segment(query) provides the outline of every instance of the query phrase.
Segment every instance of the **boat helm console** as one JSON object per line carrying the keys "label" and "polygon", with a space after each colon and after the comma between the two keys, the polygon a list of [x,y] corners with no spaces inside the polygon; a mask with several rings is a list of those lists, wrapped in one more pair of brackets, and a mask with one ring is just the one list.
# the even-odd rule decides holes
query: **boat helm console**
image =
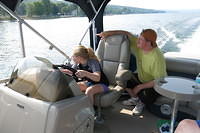
{"label": "boat helm console", "polygon": [[[72,97],[79,94],[73,94],[75,93],[79,91],[80,91],[78,87],[74,85],[76,84],[72,77],[69,76],[64,74],[58,69],[53,69],[51,63],[46,59],[39,57],[27,57],[29,58],[25,58],[17,64],[13,71],[9,82],[7,86],[12,89],[26,96],[46,101],[53,102]],[[81,92],[78,93],[81,94]],[[75,90],[74,92],[72,91]]]}
{"label": "boat helm console", "polygon": [[67,131],[77,133],[81,131],[89,133],[93,133],[94,123],[94,112],[93,107],[89,100],[89,98],[82,93],[79,88],[75,80],[71,76],[63,74],[59,69],[54,69],[51,62],[44,58],[38,57],[26,57],[20,61],[15,67],[11,75],[10,81],[5,85],[0,84],[0,106],[1,104],[0,113],[1,118],[0,121],[0,128],[2,133],[13,133],[11,132],[20,133],[63,133]]}

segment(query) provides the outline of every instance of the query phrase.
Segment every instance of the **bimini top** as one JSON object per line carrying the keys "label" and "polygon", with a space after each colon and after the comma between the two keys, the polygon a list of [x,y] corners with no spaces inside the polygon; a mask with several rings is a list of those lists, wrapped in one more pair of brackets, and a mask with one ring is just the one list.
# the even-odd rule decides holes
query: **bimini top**
{"label": "bimini top", "polygon": [[[72,2],[80,6],[83,10],[84,12],[86,8],[88,11],[88,9],[93,10],[91,7],[90,3],[88,1],[90,0],[64,0],[67,1]],[[23,1],[24,0],[0,0],[0,1],[10,9],[13,11],[15,10],[18,4],[19,3]],[[97,10],[100,6],[105,0],[91,0],[94,5],[94,6]],[[107,3],[111,0],[106,0],[105,4],[107,5]],[[92,10],[91,13],[93,12]]]}
{"label": "bimini top", "polygon": [[17,4],[23,0],[0,0],[3,4],[13,11],[15,11]]}

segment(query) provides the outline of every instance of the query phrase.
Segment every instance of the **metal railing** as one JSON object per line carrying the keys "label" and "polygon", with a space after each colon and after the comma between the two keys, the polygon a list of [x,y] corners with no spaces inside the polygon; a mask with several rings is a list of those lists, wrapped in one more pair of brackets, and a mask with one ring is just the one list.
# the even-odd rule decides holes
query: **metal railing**
{"label": "metal railing", "polygon": [[17,15],[16,14],[16,13],[11,10],[7,7],[0,1],[0,7],[14,18],[17,20],[18,20],[19,23],[20,35],[21,42],[23,55],[24,57],[26,56],[25,51],[24,41],[23,36],[23,30],[21,25],[24,24],[26,26],[40,37],[44,40],[50,45],[50,49],[54,48],[60,53],[66,57],[68,60],[69,58],[69,56],[67,55],[55,45],[47,39],[41,34],[30,25],[24,20]]}
{"label": "metal railing", "polygon": [[95,46],[96,42],[96,39],[97,41],[96,36],[96,31],[95,24],[95,20],[97,16],[101,10],[103,6],[106,1],[107,0],[104,0],[100,7],[99,8],[97,12],[96,9],[95,9],[93,4],[91,0],[89,0],[90,3],[95,13],[95,15],[91,21],[90,22],[88,27],[84,33],[79,43],[81,46],[81,43],[85,37],[85,36],[89,30],[90,27],[93,26],[92,28],[93,32],[93,45],[95,50],[96,48],[95,49],[96,44]]}
{"label": "metal railing", "polygon": [[[55,45],[47,39],[41,34],[30,25],[23,19],[19,17],[16,13],[11,10],[0,1],[0,8],[1,8],[5,11],[12,17],[18,21],[19,25],[20,36],[22,52],[23,53],[23,57],[26,57],[26,54],[24,42],[23,31],[22,24],[24,24],[26,26],[41,38],[47,42],[50,46],[49,49],[55,48],[58,52],[65,56],[67,60],[70,60],[70,57],[67,55]],[[90,3],[95,13],[95,15],[91,21],[90,22],[88,27],[82,37],[79,43],[80,45],[81,43],[88,31],[91,26],[92,26],[93,33],[93,37],[94,49],[96,49],[95,46],[96,42],[97,38],[96,40],[96,35],[95,20],[97,16],[101,10],[106,0],[104,0],[104,1],[99,8],[97,12],[94,6],[94,5],[91,0],[89,0]],[[0,79],[0,83],[3,83],[8,81],[10,79]]]}

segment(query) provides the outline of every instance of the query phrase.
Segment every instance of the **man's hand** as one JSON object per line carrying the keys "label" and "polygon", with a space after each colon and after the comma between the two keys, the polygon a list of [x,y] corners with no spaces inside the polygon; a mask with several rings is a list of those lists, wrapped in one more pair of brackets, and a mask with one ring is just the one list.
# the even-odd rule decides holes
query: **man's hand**
{"label": "man's hand", "polygon": [[138,85],[132,89],[132,92],[137,95],[139,91],[140,92],[143,88],[144,89],[141,84],[139,85]]}
{"label": "man's hand", "polygon": [[96,35],[100,37],[101,37],[102,40],[104,40],[109,36],[108,32],[103,32],[96,34]]}
{"label": "man's hand", "polygon": [[96,34],[98,36],[102,38],[100,39],[105,39],[110,36],[113,35],[124,34],[128,36],[130,38],[133,36],[130,32],[122,30],[112,30],[110,31],[106,31]]}

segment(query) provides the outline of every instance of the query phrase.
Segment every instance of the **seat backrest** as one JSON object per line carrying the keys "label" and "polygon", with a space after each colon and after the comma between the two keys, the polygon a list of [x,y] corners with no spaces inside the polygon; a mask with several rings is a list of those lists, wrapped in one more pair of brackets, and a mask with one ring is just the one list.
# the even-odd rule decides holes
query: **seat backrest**
{"label": "seat backrest", "polygon": [[130,52],[129,41],[127,36],[123,34],[118,34],[120,35],[113,35],[108,37],[104,40],[101,40],[96,51],[96,54],[100,61],[101,66],[103,70],[109,81],[110,85],[115,85],[116,83],[115,76],[118,71],[126,69],[129,69],[130,56]]}

